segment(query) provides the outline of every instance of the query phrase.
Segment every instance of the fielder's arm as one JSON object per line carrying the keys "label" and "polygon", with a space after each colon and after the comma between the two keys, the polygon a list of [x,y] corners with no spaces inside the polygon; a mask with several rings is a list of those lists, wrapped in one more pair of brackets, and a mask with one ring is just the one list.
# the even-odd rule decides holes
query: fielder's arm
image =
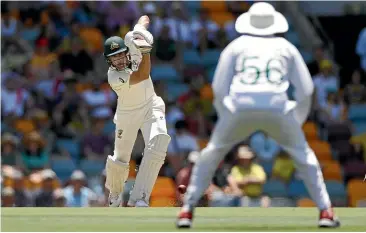
{"label": "fielder's arm", "polygon": [[233,77],[235,74],[235,59],[234,55],[230,46],[227,46],[223,51],[220,56],[218,64],[216,68],[213,80],[212,86],[214,94],[214,105],[217,111],[223,107],[223,102],[224,97],[228,95],[230,90],[230,86],[232,82]]}
{"label": "fielder's arm", "polygon": [[291,69],[289,73],[289,81],[294,85],[295,89],[295,99],[297,103],[297,107],[296,107],[294,112],[297,120],[301,125],[305,122],[310,111],[312,100],[312,95],[314,91],[314,84],[308,69],[300,53],[295,46],[291,45],[293,57]]}

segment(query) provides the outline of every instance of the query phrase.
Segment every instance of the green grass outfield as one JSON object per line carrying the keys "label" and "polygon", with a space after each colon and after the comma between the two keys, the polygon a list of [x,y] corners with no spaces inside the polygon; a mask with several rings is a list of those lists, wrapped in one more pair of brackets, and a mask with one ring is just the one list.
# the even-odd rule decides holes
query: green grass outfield
{"label": "green grass outfield", "polygon": [[[178,231],[175,227],[176,214],[180,210],[177,208],[2,208],[2,231],[121,231]],[[335,231],[366,231],[366,208],[337,208],[336,212],[342,222],[342,228],[327,230],[317,228],[318,212],[315,208],[201,208],[197,208],[195,214],[195,219],[193,227],[190,231]]]}

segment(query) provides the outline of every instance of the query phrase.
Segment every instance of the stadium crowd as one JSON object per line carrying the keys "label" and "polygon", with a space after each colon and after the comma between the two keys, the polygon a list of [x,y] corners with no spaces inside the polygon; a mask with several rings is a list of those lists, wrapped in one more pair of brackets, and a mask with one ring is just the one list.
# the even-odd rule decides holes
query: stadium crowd
{"label": "stadium crowd", "polygon": [[[43,1],[39,2],[2,2],[1,49],[1,164],[2,206],[9,207],[35,206],[40,207],[61,206],[80,207],[105,205],[104,168],[106,156],[113,153],[114,125],[112,121],[117,99],[107,82],[107,65],[102,54],[104,39],[115,34],[124,37],[140,15],[146,14],[151,18],[150,30],[154,35],[155,43],[152,59],[152,76],[157,94],[166,101],[166,118],[172,140],[169,146],[166,163],[162,168],[151,198],[150,206],[179,206],[182,197],[175,188],[182,184],[188,184],[192,166],[199,155],[199,150],[206,145],[217,118],[212,104],[213,94],[210,85],[221,50],[238,35],[234,29],[235,18],[250,7],[251,1],[193,2],[111,2]],[[304,52],[293,30],[283,35],[297,46],[304,56],[314,80],[315,92],[312,112],[304,128],[305,134],[321,163],[328,190],[335,206],[366,206],[366,189],[362,181],[366,173],[366,98],[365,75],[366,34],[365,28],[360,34],[355,51],[361,58],[360,68],[355,70],[343,87],[330,59],[326,57],[322,47],[317,48],[312,54]],[[272,139],[264,132],[257,132],[232,150],[221,164],[201,204],[205,206],[314,206],[289,155]],[[125,190],[124,201],[128,198],[142,155],[144,143],[140,133],[133,152],[129,177]]]}

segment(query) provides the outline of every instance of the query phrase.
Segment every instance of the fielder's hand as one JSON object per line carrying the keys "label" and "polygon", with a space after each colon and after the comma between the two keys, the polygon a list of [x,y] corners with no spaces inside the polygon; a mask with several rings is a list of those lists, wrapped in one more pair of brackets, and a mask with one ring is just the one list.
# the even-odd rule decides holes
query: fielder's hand
{"label": "fielder's hand", "polygon": [[142,54],[151,52],[153,41],[154,43],[152,34],[148,31],[147,32],[148,25],[149,27],[150,20],[148,16],[144,15],[145,16],[141,16],[134,28],[133,33],[134,40],[133,41],[136,46],[141,52]]}

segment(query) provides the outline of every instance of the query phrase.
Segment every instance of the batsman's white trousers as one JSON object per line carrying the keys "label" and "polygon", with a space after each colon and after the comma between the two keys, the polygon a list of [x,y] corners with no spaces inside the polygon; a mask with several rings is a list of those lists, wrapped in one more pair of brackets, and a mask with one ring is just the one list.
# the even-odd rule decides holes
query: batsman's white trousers
{"label": "batsman's white trousers", "polygon": [[320,167],[317,159],[313,151],[309,146],[306,140],[301,126],[296,120],[292,111],[286,114],[279,112],[264,110],[248,110],[232,113],[225,108],[221,113],[210,140],[206,148],[202,150],[201,155],[195,165],[193,171],[185,199],[185,204],[191,205],[195,206],[203,193],[207,188],[219,163],[234,146],[245,139],[257,130],[261,130],[267,132],[269,136],[278,142],[282,147],[294,160],[298,170],[312,198],[320,209],[328,209],[331,205],[330,200],[324,182]]}
{"label": "batsman's white trousers", "polygon": [[115,134],[114,155],[118,160],[124,163],[130,163],[131,155],[137,136],[138,130],[141,129],[145,144],[145,146],[148,145],[149,141],[154,137],[161,134],[167,134],[166,122],[165,117],[165,106],[164,102],[161,97],[154,95],[150,101],[145,105],[140,108],[135,109],[131,110],[122,111],[122,110],[117,111],[114,118],[114,122],[116,126]]}

